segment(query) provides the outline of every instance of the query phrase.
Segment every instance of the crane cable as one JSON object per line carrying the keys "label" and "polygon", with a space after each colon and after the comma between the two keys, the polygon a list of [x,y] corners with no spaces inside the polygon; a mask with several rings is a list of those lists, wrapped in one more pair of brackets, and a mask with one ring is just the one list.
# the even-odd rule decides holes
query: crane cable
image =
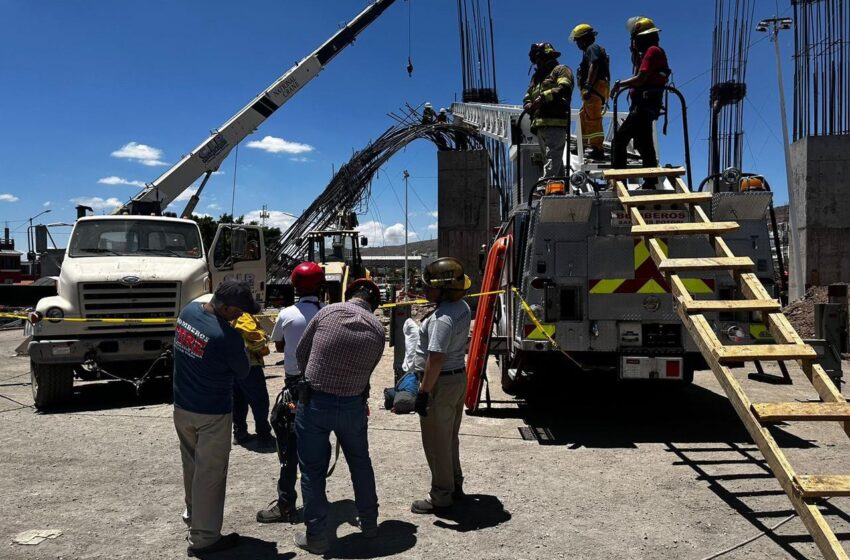
{"label": "crane cable", "polygon": [[406,69],[410,78],[412,78],[414,67],[412,61],[412,0],[406,0],[408,4],[408,53],[407,64]]}

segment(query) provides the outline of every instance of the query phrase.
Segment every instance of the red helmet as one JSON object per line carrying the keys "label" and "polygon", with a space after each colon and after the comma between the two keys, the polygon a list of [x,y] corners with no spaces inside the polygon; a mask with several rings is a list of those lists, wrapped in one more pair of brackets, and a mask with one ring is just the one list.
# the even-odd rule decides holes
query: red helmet
{"label": "red helmet", "polygon": [[321,285],[325,280],[324,271],[319,265],[313,262],[303,262],[296,266],[291,275],[290,279],[294,288],[300,292],[312,293],[317,291]]}
{"label": "red helmet", "polygon": [[381,290],[374,282],[366,278],[361,278],[355,280],[349,284],[345,292],[345,299],[349,300],[354,291],[360,288],[367,288],[370,293],[370,303],[375,310],[381,305]]}

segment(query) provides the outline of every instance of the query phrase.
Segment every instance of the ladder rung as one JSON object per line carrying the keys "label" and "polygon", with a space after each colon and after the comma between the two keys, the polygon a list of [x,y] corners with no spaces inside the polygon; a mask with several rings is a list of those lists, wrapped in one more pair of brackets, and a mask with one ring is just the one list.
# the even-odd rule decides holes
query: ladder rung
{"label": "ladder rung", "polygon": [[711,257],[709,258],[669,258],[662,261],[658,267],[658,270],[663,273],[669,273],[675,271],[740,270],[751,270],[755,265],[749,257]]}
{"label": "ladder rung", "polygon": [[838,496],[850,496],[850,476],[846,475],[796,475],[795,480],[800,491],[800,495],[804,498],[816,498]]}
{"label": "ladder rung", "polygon": [[674,177],[683,175],[687,172],[683,167],[673,168],[668,168],[656,167],[654,168],[638,168],[616,169],[608,169],[603,171],[603,177],[606,179],[614,179],[652,177]]}
{"label": "ladder rung", "polygon": [[621,203],[626,206],[639,206],[655,204],[682,204],[697,203],[711,201],[712,197],[712,193],[699,193],[679,193],[663,194],[637,195],[631,194],[626,198],[621,198]]}
{"label": "ladder rung", "polygon": [[715,349],[718,360],[722,363],[763,360],[768,361],[813,360],[817,357],[816,351],[808,345],[790,344],[761,344],[757,345],[723,345]]}
{"label": "ladder rung", "polygon": [[739,224],[735,222],[712,222],[710,223],[685,223],[663,224],[655,224],[639,226],[632,226],[632,236],[638,236],[680,235],[711,235],[724,233],[734,231],[739,228]]}
{"label": "ladder rung", "polygon": [[781,310],[781,304],[774,300],[692,300],[683,302],[684,309],[689,313],[724,312],[747,311],[752,312],[756,311],[771,312],[777,312]]}
{"label": "ladder rung", "polygon": [[752,408],[758,420],[764,423],[795,420],[818,421],[837,421],[850,420],[850,403],[826,403],[822,402],[812,403],[802,403],[790,402],[788,403],[769,403],[753,404]]}

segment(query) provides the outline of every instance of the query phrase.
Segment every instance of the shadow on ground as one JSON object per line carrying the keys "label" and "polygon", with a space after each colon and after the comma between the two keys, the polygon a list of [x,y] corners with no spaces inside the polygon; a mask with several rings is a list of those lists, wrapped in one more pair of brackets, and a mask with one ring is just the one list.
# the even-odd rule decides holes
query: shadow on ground
{"label": "shadow on ground", "polygon": [[341,500],[331,504],[329,516],[329,523],[332,528],[331,548],[324,558],[347,559],[364,559],[386,557],[400,554],[413,548],[417,541],[417,526],[411,523],[397,520],[384,520],[379,524],[377,537],[373,539],[367,539],[357,530],[340,538],[335,537],[339,528],[345,525],[357,528],[357,512],[353,500]]}
{"label": "shadow on ground", "polygon": [[[751,443],[751,439],[726,397],[699,386],[658,382],[618,382],[612,379],[572,377],[565,381],[549,381],[529,391],[518,404],[498,405],[488,411],[482,402],[480,416],[519,419],[525,424],[518,428],[523,438],[544,445],[564,445],[573,448],[633,448],[640,443],[663,443],[671,441],[686,443],[732,442]],[[780,429],[773,429],[773,434],[782,447],[800,448],[813,447],[812,443],[792,435]]]}
{"label": "shadow on ground", "polygon": [[501,501],[495,496],[479,494],[467,494],[463,500],[455,503],[450,509],[436,513],[437,520],[434,525],[443,528],[461,532],[475,531],[495,527],[511,519],[511,515],[504,507]]}

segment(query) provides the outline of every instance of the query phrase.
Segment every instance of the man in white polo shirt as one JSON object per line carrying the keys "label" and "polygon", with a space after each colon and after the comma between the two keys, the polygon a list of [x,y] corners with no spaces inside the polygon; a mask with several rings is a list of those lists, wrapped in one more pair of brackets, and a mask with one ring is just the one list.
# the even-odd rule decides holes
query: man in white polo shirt
{"label": "man in white polo shirt", "polygon": [[[269,340],[275,343],[276,350],[284,353],[285,391],[289,391],[296,403],[298,397],[293,394],[302,376],[296,356],[297,347],[308,324],[322,306],[318,297],[324,278],[324,272],[318,264],[311,262],[303,262],[294,269],[290,279],[299,301],[295,304],[280,310]],[[278,450],[281,467],[278,482],[278,499],[271,504],[269,508],[258,512],[256,518],[259,523],[273,523],[293,520],[296,508],[297,493],[295,489],[298,464],[297,446],[294,429],[289,429],[284,433],[279,433],[276,427]],[[278,423],[272,422],[273,427]]]}

